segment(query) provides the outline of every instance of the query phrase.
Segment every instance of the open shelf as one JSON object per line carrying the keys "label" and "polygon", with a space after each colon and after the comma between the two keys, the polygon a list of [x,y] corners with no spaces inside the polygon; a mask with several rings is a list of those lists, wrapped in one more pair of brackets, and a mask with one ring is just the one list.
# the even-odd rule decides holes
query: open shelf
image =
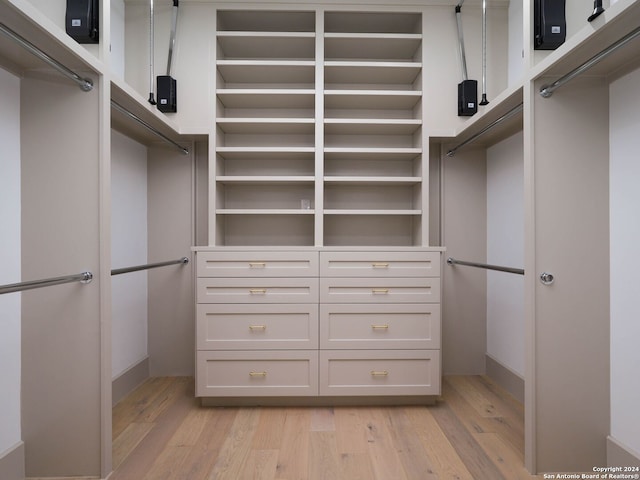
{"label": "open shelf", "polygon": [[422,148],[354,148],[332,147],[325,147],[325,160],[330,159],[342,158],[355,160],[356,159],[368,159],[391,160],[396,159],[400,160],[407,159],[412,159],[421,154]]}
{"label": "open shelf", "polygon": [[353,119],[329,118],[325,120],[325,134],[358,135],[410,135],[416,132],[420,128],[422,124],[421,120],[415,119]]}
{"label": "open shelf", "polygon": [[419,213],[420,209],[416,204],[417,198],[415,189],[419,189],[420,182],[400,183],[401,182],[377,183],[362,183],[352,182],[336,182],[325,184],[324,191],[324,213],[338,213],[346,211],[366,212],[377,211],[411,214]]}
{"label": "open shelf", "polygon": [[255,178],[272,178],[276,177],[289,178],[313,178],[315,169],[313,155],[308,156],[297,154],[285,155],[275,154],[271,156],[262,156],[250,157],[242,156],[238,157],[226,158],[218,154],[217,157],[216,177],[217,181],[231,177],[244,178],[248,179]]}
{"label": "open shelf", "polygon": [[239,176],[241,175],[233,176],[219,175],[217,179],[219,183],[224,184],[253,185],[281,185],[304,184],[311,184],[315,181],[313,176],[278,176],[274,175],[270,176]]}
{"label": "open shelf", "polygon": [[314,246],[314,216],[310,210],[305,212],[299,211],[289,214],[283,212],[275,213],[260,211],[253,213],[246,212],[235,214],[228,213],[216,216],[216,220],[218,236],[217,246]]}
{"label": "open shelf", "polygon": [[233,134],[313,134],[315,127],[314,119],[296,118],[218,118],[217,125],[224,133]]}
{"label": "open shelf", "polygon": [[381,90],[345,89],[343,90],[325,90],[324,95],[325,109],[330,110],[347,109],[370,110],[412,110],[422,99],[422,90]]}
{"label": "open shelf", "polygon": [[325,85],[353,85],[353,88],[361,88],[368,85],[378,85],[380,89],[383,85],[391,86],[405,85],[407,89],[415,89],[413,85],[421,71],[423,65],[419,62],[377,61],[325,61]]}
{"label": "open shelf", "polygon": [[282,31],[299,32],[311,32],[315,31],[315,11],[289,11],[267,10],[219,10],[217,13],[217,30],[222,32],[235,31],[284,32]]}
{"label": "open shelf", "polygon": [[315,34],[311,32],[254,32],[234,31],[232,32],[218,32],[217,39],[221,51],[217,58],[226,60],[239,59],[270,59],[311,60],[315,59]]}
{"label": "open shelf", "polygon": [[259,159],[297,157],[302,156],[299,154],[308,154],[313,155],[314,151],[314,147],[217,147],[216,149],[217,153],[228,159],[235,158],[254,158]]}
{"label": "open shelf", "polygon": [[416,61],[420,53],[421,39],[421,34],[391,34],[357,33],[325,33],[325,59],[337,60],[356,59],[372,59],[392,61]]}
{"label": "open shelf", "polygon": [[376,209],[324,209],[324,215],[338,215],[361,216],[363,215],[368,216],[408,216],[419,215],[423,212],[419,210],[398,210]]}
{"label": "open shelf", "polygon": [[293,84],[313,86],[315,79],[315,62],[311,61],[285,60],[217,60],[217,70],[227,86],[240,84],[245,85],[268,84],[278,84],[285,87]]}
{"label": "open shelf", "polygon": [[385,177],[365,176],[325,176],[324,181],[325,185],[339,184],[350,185],[416,185],[422,183],[422,177],[393,177],[389,176]]}
{"label": "open shelf", "polygon": [[332,12],[330,11],[325,13],[325,33],[384,33],[417,34],[421,33],[421,15],[417,13],[391,12],[350,12],[338,11]]}
{"label": "open shelf", "polygon": [[409,247],[416,245],[421,223],[420,216],[411,214],[407,215],[397,214],[393,215],[379,214],[372,212],[357,212],[353,211],[340,214],[324,214],[324,245],[329,247],[334,246],[382,246],[386,247],[393,246]]}
{"label": "open shelf", "polygon": [[249,109],[313,109],[315,104],[315,89],[304,89],[252,88],[227,89],[219,88],[216,92],[218,100],[226,108]]}

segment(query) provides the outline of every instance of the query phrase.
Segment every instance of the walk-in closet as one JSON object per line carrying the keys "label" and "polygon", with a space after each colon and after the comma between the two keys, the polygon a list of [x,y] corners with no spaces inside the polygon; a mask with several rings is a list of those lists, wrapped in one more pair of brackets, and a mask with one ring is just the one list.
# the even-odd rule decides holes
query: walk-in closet
{"label": "walk-in closet", "polygon": [[[565,1],[564,41],[550,49],[535,49],[537,0],[298,1],[104,0],[97,2],[99,41],[80,44],[65,32],[67,0],[0,0],[0,477],[15,480],[30,478],[123,478],[141,473],[162,476],[171,456],[159,446],[180,447],[193,433],[218,455],[192,465],[203,478],[228,478],[253,462],[286,476],[295,450],[315,471],[322,462],[320,445],[338,452],[350,445],[398,456],[350,471],[351,451],[328,461],[325,474],[379,476],[401,467],[403,480],[423,471],[473,478],[567,472],[594,472],[596,467],[640,466],[637,317],[640,224],[638,220],[640,39],[639,0]],[[177,112],[163,112],[156,103],[156,75],[176,79]],[[478,82],[476,114],[458,115],[458,84],[467,77]],[[265,453],[268,426],[282,429],[278,455]],[[293,430],[309,438],[309,453],[291,440]],[[366,443],[343,441],[364,424]],[[365,405],[391,410],[343,410]]]}

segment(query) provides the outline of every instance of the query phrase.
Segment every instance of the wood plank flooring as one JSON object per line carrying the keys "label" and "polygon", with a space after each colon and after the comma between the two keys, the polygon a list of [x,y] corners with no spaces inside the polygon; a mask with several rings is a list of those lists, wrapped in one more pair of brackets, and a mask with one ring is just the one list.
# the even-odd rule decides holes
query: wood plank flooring
{"label": "wood plank flooring", "polygon": [[192,378],[152,378],[117,405],[113,409],[113,451],[114,471],[108,480],[470,480],[514,480],[543,478],[529,475],[523,467],[524,432],[523,406],[484,376],[451,376],[443,380],[443,394],[434,406],[358,407],[201,407],[195,398]]}

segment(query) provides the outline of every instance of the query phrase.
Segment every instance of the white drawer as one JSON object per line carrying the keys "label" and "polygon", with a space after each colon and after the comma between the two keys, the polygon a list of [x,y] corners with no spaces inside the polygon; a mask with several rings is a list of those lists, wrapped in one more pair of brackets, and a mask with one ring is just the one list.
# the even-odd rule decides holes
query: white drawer
{"label": "white drawer", "polygon": [[349,351],[334,350],[320,352],[320,395],[336,396],[349,395],[440,395],[440,352],[436,350],[387,350],[379,351],[369,350]]}
{"label": "white drawer", "polygon": [[440,277],[440,252],[392,252],[383,251],[379,252],[320,252],[320,266],[321,276],[332,277]]}
{"label": "white drawer", "polygon": [[287,278],[244,278],[240,277],[226,278],[197,278],[197,303],[236,303],[249,304],[272,303],[318,303],[318,279],[301,277]]}
{"label": "white drawer", "polygon": [[318,349],[318,308],[316,304],[276,304],[256,305],[234,304],[198,304],[197,309],[197,350],[238,350],[245,349],[258,350],[281,349]]}
{"label": "white drawer", "polygon": [[320,278],[320,303],[440,303],[440,278],[419,278],[415,277],[395,278],[357,278],[337,277],[335,278]]}
{"label": "white drawer", "polygon": [[318,252],[298,252],[294,251],[284,252],[264,252],[252,251],[224,252],[217,251],[213,252],[197,252],[197,277],[313,277],[318,276]]}
{"label": "white drawer", "polygon": [[439,304],[322,304],[320,308],[320,348],[325,349],[439,349],[441,342],[441,320]]}
{"label": "white drawer", "polygon": [[309,396],[318,394],[318,351],[295,350],[282,352],[268,351],[198,351],[197,356],[197,374],[196,396]]}

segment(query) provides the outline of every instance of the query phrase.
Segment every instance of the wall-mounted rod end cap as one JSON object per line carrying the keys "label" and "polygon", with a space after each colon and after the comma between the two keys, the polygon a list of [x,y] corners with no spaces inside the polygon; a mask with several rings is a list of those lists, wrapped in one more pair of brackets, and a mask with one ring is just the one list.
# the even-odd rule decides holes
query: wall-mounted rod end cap
{"label": "wall-mounted rod end cap", "polygon": [[153,92],[150,92],[148,102],[152,105],[156,105],[157,103],[154,97],[154,96]]}
{"label": "wall-mounted rod end cap", "polygon": [[92,279],[93,281],[93,276],[92,272],[88,271],[82,273],[83,278],[80,281],[81,283],[86,284],[91,283]]}
{"label": "wall-mounted rod end cap", "polygon": [[483,106],[489,104],[489,101],[487,99],[486,93],[485,95],[483,92],[481,100],[478,104]]}
{"label": "wall-mounted rod end cap", "polygon": [[448,257],[446,261],[447,264],[449,265],[453,265],[454,263],[454,259],[452,257]]}
{"label": "wall-mounted rod end cap", "polygon": [[189,258],[187,257],[182,257],[181,260],[182,264],[188,264],[189,262]]}
{"label": "wall-mounted rod end cap", "polygon": [[540,95],[544,98],[548,98],[552,96],[552,90],[550,90],[549,85],[543,85],[540,90]]}
{"label": "wall-mounted rod end cap", "polygon": [[92,90],[94,86],[93,81],[90,79],[86,78],[82,80],[84,80],[80,85],[81,90],[85,92],[88,92]]}

